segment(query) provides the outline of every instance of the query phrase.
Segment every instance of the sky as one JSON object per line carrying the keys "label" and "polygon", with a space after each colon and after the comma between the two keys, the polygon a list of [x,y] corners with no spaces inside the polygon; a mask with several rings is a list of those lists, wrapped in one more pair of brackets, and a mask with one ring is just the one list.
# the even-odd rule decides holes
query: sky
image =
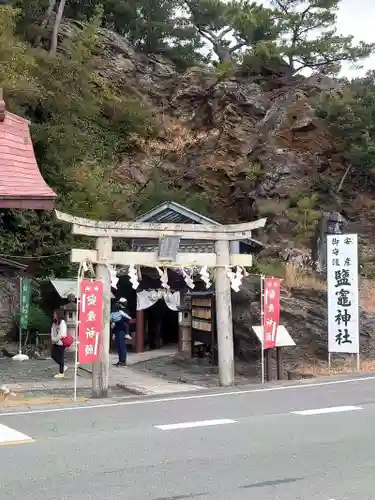
{"label": "sky", "polygon": [[[341,0],[338,14],[337,25],[337,33],[345,36],[352,35],[357,42],[362,40],[368,43],[375,43],[375,0]],[[375,54],[366,60],[362,61],[360,65],[364,67],[360,69],[356,68],[349,64],[343,65],[342,75],[351,78],[362,77],[369,69],[375,69]],[[265,6],[270,6],[270,0],[255,0]]]}
{"label": "sky", "polygon": [[[342,2],[339,13],[337,27],[339,32],[344,35],[353,35],[356,40],[363,40],[369,43],[375,43],[375,0],[342,0]],[[364,68],[360,70],[354,70],[347,66],[344,71],[347,76],[351,77],[360,76],[370,69],[375,69],[375,54],[368,59],[368,60],[363,63]]]}
{"label": "sky", "polygon": [[[341,0],[337,22],[337,29],[338,33],[346,36],[353,35],[357,41],[363,40],[368,43],[375,43],[375,0]],[[355,69],[349,65],[344,66],[342,73],[349,78],[360,77],[370,69],[375,69],[375,54],[361,64],[364,69]],[[269,4],[269,0],[257,0],[265,5]]]}

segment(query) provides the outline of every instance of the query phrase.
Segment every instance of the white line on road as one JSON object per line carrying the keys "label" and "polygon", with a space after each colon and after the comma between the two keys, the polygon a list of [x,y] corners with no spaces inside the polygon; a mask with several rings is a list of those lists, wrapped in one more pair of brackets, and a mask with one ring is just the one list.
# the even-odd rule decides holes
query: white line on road
{"label": "white line on road", "polygon": [[211,426],[222,425],[236,423],[236,420],[226,419],[218,419],[216,420],[210,420],[190,422],[179,423],[162,425],[156,425],[155,427],[161,430],[173,430],[191,428]]}
{"label": "white line on road", "polygon": [[335,407],[323,408],[297,411],[290,412],[297,415],[307,416],[322,414],[338,413],[358,410],[362,410],[364,408],[357,406],[337,406],[339,407]]}
{"label": "white line on road", "polygon": [[274,392],[278,391],[304,389],[344,384],[365,382],[366,381],[375,380],[375,376],[367,376],[365,377],[350,379],[345,379],[332,381],[290,385],[282,386],[276,386],[256,389],[240,390],[235,390],[224,392],[218,392],[202,394],[196,394],[188,396],[179,396],[154,398],[147,396],[140,396],[137,400],[90,405],[56,408],[52,408],[36,410],[20,411],[0,413],[0,417],[50,413],[84,410],[104,408],[108,408],[146,404],[152,404],[185,400],[205,399],[218,397],[237,396],[246,394]]}
{"label": "white line on road", "polygon": [[30,437],[24,434],[2,424],[0,424],[0,446],[5,445],[14,444],[18,444],[35,441]]}

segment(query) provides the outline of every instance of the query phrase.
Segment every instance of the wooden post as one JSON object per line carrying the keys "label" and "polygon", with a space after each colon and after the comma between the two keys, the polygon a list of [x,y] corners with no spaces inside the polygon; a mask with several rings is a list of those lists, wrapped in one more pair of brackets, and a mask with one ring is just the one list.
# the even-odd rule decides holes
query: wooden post
{"label": "wooden post", "polygon": [[277,373],[277,379],[279,380],[283,380],[284,378],[283,358],[283,352],[281,347],[277,347],[276,350]]}
{"label": "wooden post", "polygon": [[230,283],[225,266],[229,266],[230,262],[229,241],[220,240],[215,242],[216,260],[218,267],[216,273],[216,280],[215,284],[216,294],[216,310],[217,326],[218,348],[219,374],[220,385],[225,386],[229,386],[233,385],[235,381],[234,370],[234,355],[233,332],[232,314],[231,293]]}
{"label": "wooden post", "polygon": [[136,345],[136,353],[140,353],[144,352],[144,312],[143,310],[139,311],[137,309],[136,314],[136,335],[135,339]]}
{"label": "wooden post", "polygon": [[271,359],[271,349],[267,349],[264,351],[265,361],[265,371],[266,381],[269,382],[272,380],[272,376]]}
{"label": "wooden post", "polygon": [[110,335],[110,317],[111,295],[111,281],[109,272],[105,263],[110,260],[112,249],[112,237],[99,237],[96,241],[96,247],[98,254],[98,263],[96,267],[96,279],[103,281],[103,323],[100,347],[100,356],[97,362],[93,363],[92,376],[92,398],[103,398],[108,397],[109,381],[109,357]]}

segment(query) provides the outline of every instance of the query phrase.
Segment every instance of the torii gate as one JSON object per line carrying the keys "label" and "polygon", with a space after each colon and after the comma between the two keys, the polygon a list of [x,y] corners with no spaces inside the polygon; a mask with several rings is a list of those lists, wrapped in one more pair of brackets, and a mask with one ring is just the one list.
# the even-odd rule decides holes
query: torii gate
{"label": "torii gate", "polygon": [[[252,231],[265,226],[266,222],[265,218],[252,222],[219,226],[215,225],[160,223],[126,222],[97,221],[76,217],[57,211],[56,215],[58,220],[72,224],[72,234],[96,237],[96,250],[73,249],[71,253],[71,261],[77,263],[87,259],[96,264],[96,277],[102,281],[104,286],[103,309],[103,333],[101,337],[100,359],[93,365],[92,397],[108,397],[110,314],[111,282],[107,264],[132,265],[155,267],[186,267],[199,266],[213,267],[217,269],[215,281],[219,372],[220,386],[232,386],[235,380],[231,291],[227,270],[230,266],[252,267],[252,255],[242,254],[234,254],[230,252],[230,241],[251,239]],[[182,239],[211,241],[215,243],[215,253],[177,253],[176,262],[159,262],[157,252],[112,252],[112,238],[143,238],[158,239],[162,236],[174,236]]]}

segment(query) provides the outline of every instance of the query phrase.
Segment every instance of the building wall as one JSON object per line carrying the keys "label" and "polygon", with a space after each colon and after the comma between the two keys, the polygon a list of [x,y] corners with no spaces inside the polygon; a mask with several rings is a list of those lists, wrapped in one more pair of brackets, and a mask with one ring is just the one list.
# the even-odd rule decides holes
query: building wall
{"label": "building wall", "polygon": [[[179,253],[214,253],[214,244],[211,242],[195,240],[181,240],[179,247]],[[132,241],[132,250],[137,251],[150,252],[158,250],[159,245],[159,241],[154,239],[138,239]]]}
{"label": "building wall", "polygon": [[19,279],[14,276],[5,276],[2,272],[0,275],[0,338],[4,337],[12,328],[14,321],[14,314],[17,312],[19,304]]}
{"label": "building wall", "polygon": [[[215,253],[215,246],[214,242],[207,241],[193,240],[181,240],[179,247],[179,253]],[[158,250],[159,244],[159,240],[147,239],[138,239],[132,241],[132,251],[152,252]],[[232,253],[240,253],[240,241],[230,241],[230,248]]]}

